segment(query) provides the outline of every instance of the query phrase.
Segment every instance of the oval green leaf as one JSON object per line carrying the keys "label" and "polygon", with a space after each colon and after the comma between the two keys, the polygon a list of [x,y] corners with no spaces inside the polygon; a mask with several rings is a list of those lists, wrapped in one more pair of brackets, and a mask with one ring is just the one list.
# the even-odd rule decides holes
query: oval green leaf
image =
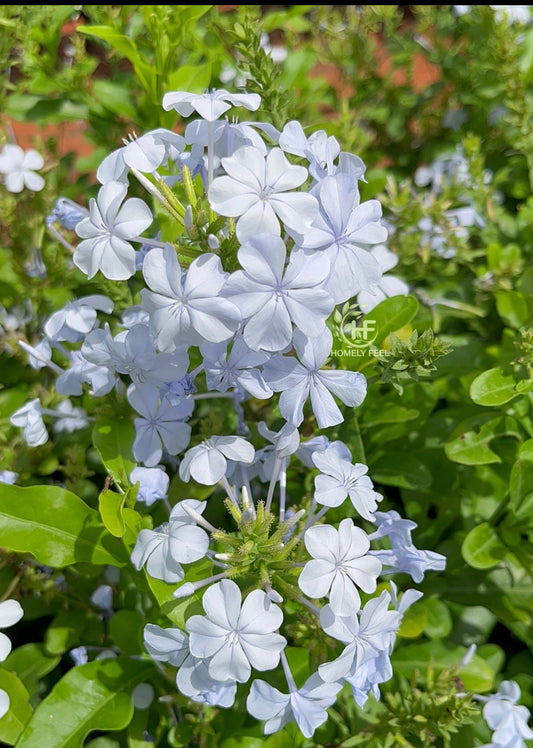
{"label": "oval green leaf", "polygon": [[95,424],[93,431],[93,442],[108,473],[121,488],[126,489],[130,484],[129,476],[132,470],[137,466],[133,458],[132,447],[135,436],[134,426],[130,419],[100,418]]}
{"label": "oval green leaf", "polygon": [[128,560],[125,550],[118,540],[109,534],[102,525],[98,514],[73,493],[55,486],[41,486],[21,487],[13,485],[2,485],[0,496],[0,546],[16,552],[32,554],[38,562],[56,568],[80,562],[123,566]]}
{"label": "oval green leaf", "polygon": [[18,677],[13,673],[8,671],[4,668],[0,668],[0,689],[4,690],[8,694],[10,701],[9,711],[0,719],[0,740],[3,744],[14,745],[23,731],[25,726],[31,718],[32,714],[32,709],[29,703],[29,695],[25,687]]}
{"label": "oval green leaf", "polygon": [[133,716],[132,692],[139,683],[150,679],[154,671],[153,663],[124,657],[94,661],[88,664],[72,668],[56,685],[44,701],[40,704],[21,737],[18,748],[42,748],[46,746],[57,748],[79,748],[88,734],[94,730],[104,731],[125,729]]}
{"label": "oval green leaf", "polygon": [[507,548],[501,541],[494,528],[486,522],[484,522],[471,530],[464,539],[462,546],[462,554],[465,561],[472,567],[478,569],[486,569],[491,568],[499,564],[505,556],[507,552]]}
{"label": "oval green leaf", "polygon": [[470,388],[470,396],[475,403],[486,406],[496,406],[501,405],[509,401],[517,395],[515,382],[513,377],[504,373],[501,368],[493,368],[484,372],[474,379]]}
{"label": "oval green leaf", "polygon": [[379,346],[387,337],[390,333],[399,330],[410,322],[418,311],[418,301],[413,295],[403,296],[399,295],[385,299],[370,312],[365,316],[365,320],[374,320],[377,332],[377,335],[373,342],[375,346]]}

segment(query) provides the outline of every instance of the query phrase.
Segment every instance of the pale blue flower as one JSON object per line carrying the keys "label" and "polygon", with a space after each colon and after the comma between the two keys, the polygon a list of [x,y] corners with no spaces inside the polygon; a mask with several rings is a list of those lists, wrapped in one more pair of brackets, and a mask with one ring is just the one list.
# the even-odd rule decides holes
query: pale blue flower
{"label": "pale blue flower", "polygon": [[334,394],[344,403],[352,407],[358,407],[366,396],[366,379],[361,373],[342,370],[321,370],[331,353],[332,333],[326,328],[322,334],[313,338],[308,338],[297,330],[294,333],[293,343],[299,358],[299,363],[294,357],[274,356],[264,367],[265,380],[274,391],[280,391],[279,408],[284,418],[294,426],[299,426],[303,420],[303,407],[309,396],[319,429],[342,423],[343,417],[333,398]]}
{"label": "pale blue flower", "polygon": [[274,687],[262,680],[254,680],[251,686],[246,705],[248,712],[257,719],[265,720],[264,733],[271,734],[279,731],[288,723],[295,720],[302,734],[307,738],[311,738],[317,728],[327,720],[328,715],[326,710],[334,704],[338,693],[342,687],[342,683],[325,683],[315,672],[304,684],[300,689],[292,690],[288,694],[284,694]]}
{"label": "pale blue flower", "polygon": [[30,149],[25,151],[19,146],[15,144],[5,144],[0,152],[0,174],[4,174],[4,181],[6,189],[12,193],[20,193],[26,188],[35,192],[42,190],[45,185],[45,181],[40,175],[35,173],[43,167],[44,163],[43,157],[34,149]]}
{"label": "pale blue flower", "polygon": [[182,379],[187,372],[189,360],[184,348],[177,349],[171,353],[156,353],[155,340],[146,325],[139,324],[119,333],[113,339],[107,322],[104,327],[93,331],[86,337],[81,349],[84,358],[94,364],[105,367],[122,374],[126,374],[136,383],[146,382],[157,385]]}
{"label": "pale blue flower", "polygon": [[265,382],[259,368],[271,357],[266,351],[251,351],[240,335],[235,337],[229,355],[226,344],[204,343],[200,345],[200,351],[203,357],[203,365],[208,389],[225,392],[230,388],[239,388],[247,392],[254,397],[260,399],[266,399],[272,396],[272,391]]}
{"label": "pale blue flower", "polygon": [[186,398],[180,405],[172,405],[165,397],[161,397],[160,391],[154,386],[149,384],[130,385],[127,392],[128,401],[141,417],[134,420],[136,436],[133,446],[133,453],[136,460],[143,463],[148,467],[153,467],[160,462],[164,448],[172,455],[176,455],[187,447],[190,439],[191,427],[183,421],[191,415],[194,403]]}
{"label": "pale blue flower", "polygon": [[189,654],[188,635],[184,632],[177,628],[163,628],[157,625],[149,623],[145,625],[143,633],[144,647],[153,660],[166,662],[175,667],[180,667]]}
{"label": "pale blue flower", "polygon": [[142,173],[149,173],[153,172],[167,161],[169,157],[175,157],[185,149],[185,139],[180,135],[164,128],[159,128],[143,134],[139,137],[131,136],[131,140],[122,147],[109,154],[102,162],[97,171],[97,179],[103,184],[113,181],[124,181],[130,168],[134,168]]}
{"label": "pale blue flower", "polygon": [[489,696],[483,710],[483,715],[489,726],[494,732],[492,738],[492,745],[496,748],[525,748],[526,745],[524,741],[533,738],[533,732],[527,724],[531,713],[525,706],[517,705],[520,695],[520,689],[517,683],[513,681],[503,681],[497,693]]}
{"label": "pale blue flower", "polygon": [[19,427],[23,429],[23,436],[28,446],[33,447],[41,446],[48,441],[48,434],[42,416],[42,407],[39,399],[35,398],[20,408],[11,415],[10,422],[13,426]]}
{"label": "pale blue flower", "polygon": [[204,510],[206,503],[190,499],[179,503],[173,507],[168,522],[155,530],[142,529],[139,533],[131,555],[131,562],[138,571],[145,565],[148,574],[153,577],[169,583],[175,583],[181,581],[184,577],[183,563],[190,564],[205,557],[209,544],[209,537],[203,528],[197,526],[195,522],[183,508],[183,504],[187,504],[199,514]]}
{"label": "pale blue flower", "polygon": [[178,671],[176,681],[178,689],[181,693],[194,701],[212,706],[231,707],[235,700],[237,685],[235,681],[220,681],[215,679],[209,674],[208,661],[189,655]]}
{"label": "pale blue flower", "polygon": [[368,313],[380,303],[387,298],[399,295],[407,295],[409,292],[409,286],[402,280],[394,276],[384,274],[397,265],[398,261],[398,256],[394,253],[390,251],[383,245],[377,245],[370,250],[370,254],[376,259],[382,273],[382,277],[372,292],[364,290],[360,291],[357,297],[357,302],[364,314]]}
{"label": "pale blue flower", "polygon": [[86,383],[90,384],[93,395],[97,397],[103,396],[109,393],[115,385],[116,379],[113,369],[106,366],[99,366],[85,359],[81,351],[70,351],[71,366],[61,374],[59,376],[56,381],[56,389],[57,393],[62,395],[77,396],[81,395],[83,391],[82,384]]}
{"label": "pale blue flower", "polygon": [[17,472],[9,470],[2,470],[0,473],[0,483],[5,483],[3,484],[11,485],[15,484],[16,480],[17,480],[19,475]]}
{"label": "pale blue flower", "polygon": [[310,172],[315,179],[320,179],[329,174],[334,173],[335,169],[334,162],[340,152],[340,146],[335,136],[328,136],[324,130],[316,131],[307,137],[301,124],[297,121],[290,121],[284,127],[279,138],[279,146],[284,151],[307,159],[310,164],[309,168]]}
{"label": "pale blue flower", "polygon": [[[19,602],[13,599],[8,599],[0,602],[0,629],[4,629],[15,625],[23,616],[24,612],[22,607]],[[0,632],[0,663],[5,660],[11,651],[12,645],[10,639],[4,634]]]}
{"label": "pale blue flower", "polygon": [[186,628],[190,636],[190,651],[193,656],[208,660],[207,665],[210,677],[221,682],[230,681],[245,682],[249,679],[252,667],[261,671],[272,670],[278,665],[281,651],[286,645],[286,639],[276,632],[283,620],[283,615],[279,607],[271,602],[262,590],[254,589],[241,604],[241,593],[237,584],[231,580],[222,580],[209,588],[204,594],[202,600],[206,616],[194,615],[186,621]]}
{"label": "pale blue flower", "polygon": [[153,220],[151,211],[140,198],[128,198],[121,207],[127,192],[127,186],[120,182],[108,182],[100,188],[97,199],[91,198],[89,205],[90,216],[76,225],[76,234],[84,240],[77,245],[73,258],[74,262],[90,279],[100,270],[106,278],[113,280],[126,280],[136,273],[135,251],[129,240],[139,240],[139,235],[148,228]]}
{"label": "pale blue flower", "polygon": [[223,89],[218,89],[199,94],[181,91],[169,92],[163,96],[162,105],[165,110],[175,109],[182,117],[188,117],[195,111],[208,122],[213,122],[233,106],[242,106],[252,111],[258,110],[261,102],[260,95],[253,93],[249,94],[243,93],[231,93]]}
{"label": "pale blue flower", "polygon": [[325,177],[317,187],[317,193],[320,203],[320,213],[315,219],[311,228],[300,238],[295,236],[296,244],[306,250],[325,252],[331,264],[331,272],[325,287],[330,292],[336,303],[344,302],[363,290],[372,292],[381,279],[381,271],[378,263],[364,245],[383,243],[387,237],[387,230],[380,222],[382,212],[380,203],[376,200],[371,200],[361,203],[357,183],[347,174],[340,172],[335,175]]}
{"label": "pale blue flower", "polygon": [[222,269],[220,258],[211,253],[205,253],[191,263],[186,273],[182,273],[174,248],[167,246],[163,248],[155,248],[146,256],[143,267],[143,275],[150,290],[141,290],[142,306],[150,314],[150,329],[157,339],[158,348],[162,351],[171,352],[183,344],[198,345],[205,341],[218,343],[229,339],[235,332],[241,320],[240,310],[220,294],[228,276]]}
{"label": "pale blue flower", "polygon": [[129,477],[132,484],[139,483],[137,496],[137,500],[149,507],[156,501],[165,498],[167,494],[169,485],[169,478],[166,472],[160,467],[149,467],[147,468],[138,466],[132,470]]}
{"label": "pale blue flower", "polygon": [[319,504],[330,507],[340,506],[348,495],[356,511],[365,519],[372,521],[378,503],[383,497],[373,489],[373,483],[367,475],[368,467],[360,463],[352,464],[351,460],[341,459],[334,448],[331,447],[321,452],[315,452],[312,457],[314,464],[322,473],[315,477],[315,492],[314,497]]}
{"label": "pale blue flower", "polygon": [[226,475],[227,467],[227,460],[249,464],[253,462],[255,454],[254,447],[242,437],[236,436],[213,436],[187,451],[180,464],[179,471],[180,478],[187,483],[192,478],[199,483],[206,485],[215,485]]}
{"label": "pale blue flower", "polygon": [[257,129],[263,130],[275,143],[279,137],[279,131],[268,123],[252,122],[231,122],[226,119],[210,123],[205,120],[195,120],[189,123],[185,130],[185,139],[187,143],[203,147],[209,146],[210,130],[212,130],[211,138],[214,144],[215,154],[219,159],[230,156],[241,147],[249,145],[259,149],[266,155],[267,147]]}
{"label": "pale blue flower", "polygon": [[113,607],[113,589],[110,585],[104,584],[97,587],[90,597],[90,602],[101,611],[106,612],[111,612]]}
{"label": "pale blue flower", "polygon": [[56,420],[53,426],[53,430],[57,433],[70,433],[85,428],[89,425],[89,420],[86,411],[82,408],[73,406],[71,400],[63,400],[55,407]]}
{"label": "pale blue flower", "polygon": [[432,551],[419,549],[413,545],[405,547],[395,547],[391,550],[382,550],[372,551],[373,555],[380,560],[384,567],[383,573],[408,573],[416,583],[422,582],[426,572],[431,570],[440,571],[444,570],[446,566],[446,557],[441,554]]}
{"label": "pale blue flower", "polygon": [[312,558],[304,567],[298,579],[298,585],[305,594],[313,598],[329,596],[330,606],[334,614],[342,617],[353,615],[360,609],[361,601],[357,587],[370,594],[376,590],[377,578],[381,571],[381,563],[376,563],[377,559],[369,555],[370,542],[366,533],[360,528],[355,526],[351,518],[346,518],[341,521],[338,531],[331,525],[317,525],[306,530],[304,537],[305,546]]}
{"label": "pale blue flower", "polygon": [[110,299],[103,295],[95,294],[68,301],[63,308],[53,313],[44,326],[44,332],[51,341],[61,341],[76,342],[82,340],[98,323],[97,311],[101,311],[108,315],[112,313],[114,305]]}
{"label": "pale blue flower", "polygon": [[306,181],[308,173],[306,167],[291,165],[280,148],[273,148],[266,157],[262,151],[252,146],[243,146],[230,157],[222,159],[222,164],[228,175],[218,177],[213,181],[209,189],[208,196],[211,206],[218,214],[237,218],[236,231],[238,239],[242,243],[259,234],[270,234],[279,236],[281,232],[279,220],[288,228],[298,233],[305,233],[318,213],[318,204],[315,198],[307,192],[289,192],[299,187]]}
{"label": "pale blue flower", "polygon": [[394,510],[386,512],[375,512],[372,520],[378,529],[369,538],[376,539],[388,536],[391,542],[394,546],[408,546],[412,544],[411,533],[417,526],[416,522],[402,518],[398,512]]}
{"label": "pale blue flower", "polygon": [[64,197],[59,197],[53,209],[46,219],[46,224],[52,224],[58,222],[66,229],[73,230],[80,221],[88,216],[88,210],[69,199]]}
{"label": "pale blue flower", "polygon": [[371,551],[371,554],[380,559],[384,567],[383,573],[395,573],[399,572],[409,574],[415,582],[419,583],[423,580],[425,572],[431,570],[442,571],[446,565],[446,557],[435,552],[416,548],[411,539],[411,530],[417,527],[416,523],[408,520],[403,520],[398,513],[393,510],[385,513],[376,512],[373,521],[378,525],[378,530],[371,535],[370,539],[377,539],[388,535],[391,545],[391,549]]}
{"label": "pale blue flower", "polygon": [[320,613],[320,622],[325,633],[347,645],[340,656],[334,661],[319,666],[319,674],[327,682],[333,682],[343,678],[351,678],[364,663],[377,657],[383,652],[389,653],[391,644],[401,623],[401,614],[397,611],[389,610],[391,596],[385,589],[379,597],[370,599],[361,610],[359,617],[355,615],[341,617],[335,615],[330,605],[323,606]]}
{"label": "pale blue flower", "polygon": [[246,343],[252,350],[282,351],[290,344],[293,334],[293,324],[307,336],[318,336],[325,328],[325,320],[333,310],[334,302],[330,295],[321,287],[329,273],[330,268],[328,258],[321,254],[306,258],[301,253],[292,256],[285,270],[286,246],[282,239],[276,236],[258,233],[241,246],[238,252],[238,259],[243,269],[232,274],[225,285],[224,294],[239,307],[244,321],[243,336]]}

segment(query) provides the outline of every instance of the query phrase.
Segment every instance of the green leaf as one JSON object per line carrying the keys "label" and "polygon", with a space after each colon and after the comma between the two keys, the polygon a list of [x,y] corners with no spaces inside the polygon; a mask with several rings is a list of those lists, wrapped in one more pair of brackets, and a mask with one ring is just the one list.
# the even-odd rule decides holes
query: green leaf
{"label": "green leaf", "polygon": [[244,736],[240,736],[238,737],[230,738],[223,741],[219,748],[263,748],[264,744],[263,739],[258,737]]}
{"label": "green leaf", "polygon": [[464,540],[461,547],[463,557],[468,564],[474,568],[479,569],[486,569],[491,568],[499,564],[507,553],[507,549],[500,539],[494,528],[486,522],[484,522],[471,530],[467,535]]}
{"label": "green leaf", "polygon": [[496,406],[501,405],[509,401],[517,395],[516,386],[514,379],[511,375],[505,374],[501,368],[493,368],[484,372],[474,379],[470,388],[470,396],[475,403],[486,406]]}
{"label": "green leaf", "polygon": [[112,418],[99,418],[95,424],[92,435],[94,445],[98,451],[106,469],[117,485],[124,489],[130,485],[129,474],[137,466],[133,458],[132,447],[135,436],[134,426],[131,420]]}
{"label": "green leaf", "polygon": [[118,610],[109,622],[109,633],[114,642],[124,654],[139,654],[143,652],[142,637],[142,633],[145,621],[141,614],[133,610]]}
{"label": "green leaf", "polygon": [[509,507],[515,514],[526,519],[530,518],[533,507],[533,438],[522,444],[516,460],[511,471],[510,482],[510,498]]}
{"label": "green leaf", "polygon": [[77,32],[85,35],[99,38],[109,43],[111,47],[125,57],[132,63],[135,72],[144,89],[149,92],[153,90],[154,72],[150,66],[144,62],[140,54],[134,41],[122,34],[118,33],[110,26],[89,26],[78,26]]}
{"label": "green leaf", "polygon": [[[450,667],[459,666],[461,659],[466,654],[466,648],[448,644],[438,640],[420,644],[413,644],[402,647],[393,653],[393,669],[411,678],[415,670],[422,674],[426,672],[430,661],[433,661],[434,669],[438,672]],[[461,669],[460,676],[464,683],[467,690],[479,693],[490,691],[494,684],[494,672],[486,662],[475,654],[469,664]]]}
{"label": "green leaf", "polygon": [[54,618],[48,627],[45,634],[44,641],[46,652],[50,655],[61,655],[76,645],[79,644],[87,621],[86,611],[76,608],[75,609],[61,610]]}
{"label": "green leaf", "polygon": [[126,497],[125,493],[118,493],[110,490],[106,490],[99,494],[99,508],[101,517],[104,524],[108,531],[114,536],[119,538],[124,536],[126,529],[125,523],[123,515],[123,510]]}
{"label": "green leaf", "polygon": [[516,291],[508,290],[510,291],[500,291],[496,293],[496,304],[498,312],[505,324],[514,328],[520,328],[526,323],[528,316],[528,306],[526,298],[520,293]]}
{"label": "green leaf", "polygon": [[169,86],[169,90],[178,90],[203,93],[210,86],[212,72],[210,63],[195,66],[191,65],[182,65],[170,75],[168,80]]}
{"label": "green leaf", "polygon": [[427,621],[427,615],[423,607],[416,603],[408,608],[403,615],[400,628],[398,632],[401,637],[408,638],[416,638],[421,635],[426,627]]}
{"label": "green leaf", "polygon": [[[490,441],[496,437],[507,436],[521,437],[520,427],[514,419],[500,416],[484,422],[478,432],[470,430],[463,433],[453,440],[444,445],[446,454],[452,461],[468,465],[477,465],[503,462],[501,458],[489,446]],[[471,425],[471,421],[467,421],[466,425]]]}
{"label": "green leaf", "polygon": [[13,485],[2,485],[0,496],[0,546],[16,552],[31,553],[38,562],[58,569],[79,562],[122,566],[129,560],[121,544],[107,532],[100,522],[98,514],[74,494],[64,489],[53,486],[33,486],[24,488]]}
{"label": "green leaf", "polygon": [[29,694],[22,682],[16,675],[0,667],[0,689],[3,689],[8,694],[10,701],[9,711],[0,719],[0,740],[5,744],[14,745],[32,716],[32,709],[29,703]]}
{"label": "green leaf", "polygon": [[135,122],[138,116],[138,112],[129,89],[123,85],[107,80],[99,79],[94,81],[93,86],[93,92],[97,100],[101,105],[121,118],[126,118]]}
{"label": "green leaf", "polygon": [[27,690],[30,695],[37,691],[40,680],[53,670],[61,660],[60,656],[49,656],[45,653],[44,646],[39,643],[28,643],[17,648],[11,652],[3,664],[4,669],[15,673]]}
{"label": "green leaf", "polygon": [[201,595],[197,593],[182,599],[175,599],[172,594],[177,586],[168,584],[163,581],[152,578],[146,572],[146,577],[149,587],[161,608],[161,612],[169,618],[175,625],[184,630],[185,628],[185,622],[192,614],[203,614],[203,607],[201,603]]}
{"label": "green leaf", "polygon": [[72,668],[55,686],[52,691],[37,709],[22,735],[17,748],[42,748],[48,746],[55,748],[79,748],[88,734],[93,730],[103,731],[124,729],[129,723],[133,715],[132,692],[139,683],[150,679],[154,671],[153,663],[122,657],[94,661],[88,664]]}
{"label": "green leaf", "polygon": [[422,489],[428,488],[431,485],[432,479],[431,473],[423,463],[414,454],[407,452],[396,452],[386,455],[380,458],[375,462],[371,464],[371,471],[372,479],[379,483],[405,488]]}
{"label": "green leaf", "polygon": [[416,298],[411,295],[406,296],[395,296],[386,299],[379,304],[370,312],[365,316],[365,320],[372,320],[376,322],[377,335],[373,342],[374,346],[379,346],[387,337],[391,332],[395,332],[409,323],[417,313],[419,304]]}
{"label": "green leaf", "polygon": [[419,603],[426,615],[426,621],[424,633],[432,639],[441,639],[446,637],[451,633],[453,626],[451,615],[446,604],[437,598],[424,598]]}

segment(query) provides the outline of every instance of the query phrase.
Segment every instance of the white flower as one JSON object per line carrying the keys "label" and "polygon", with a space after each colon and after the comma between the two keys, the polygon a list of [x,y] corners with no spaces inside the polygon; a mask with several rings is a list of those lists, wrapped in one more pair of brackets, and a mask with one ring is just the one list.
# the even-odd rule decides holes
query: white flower
{"label": "white flower", "polygon": [[495,748],[525,748],[524,739],[533,739],[533,732],[527,724],[530,714],[529,710],[525,706],[517,704],[521,694],[518,684],[513,681],[503,681],[497,693],[490,696],[483,709],[483,715],[489,726],[494,732],[492,739]]}
{"label": "white flower", "polygon": [[208,195],[209,201],[214,210],[224,216],[239,217],[236,226],[236,234],[241,243],[260,233],[277,235],[281,233],[279,219],[288,228],[298,233],[305,233],[318,213],[318,202],[313,196],[305,192],[288,192],[299,187],[307,180],[308,173],[305,167],[290,164],[281,149],[273,148],[266,157],[261,150],[251,146],[240,147],[231,157],[222,159],[222,164],[228,175],[215,178],[211,186]]}
{"label": "white flower", "polygon": [[255,455],[255,451],[252,445],[240,436],[213,436],[187,451],[180,464],[179,471],[180,478],[185,482],[189,481],[191,477],[199,483],[206,485],[214,485],[225,476],[227,468],[227,459],[248,464],[252,463]]}
{"label": "white flower", "polygon": [[191,263],[186,273],[182,271],[173,247],[151,249],[143,263],[143,275],[150,290],[141,290],[142,306],[150,314],[150,330],[157,338],[157,345],[160,351],[172,352],[181,344],[198,345],[205,341],[217,343],[227,340],[234,334],[241,320],[240,311],[232,302],[220,296],[227,276],[222,267],[220,258],[211,253],[205,253]]}
{"label": "white flower", "polygon": [[170,480],[164,469],[157,467],[150,467],[146,468],[138,466],[132,470],[129,477],[132,484],[139,483],[137,501],[143,502],[146,506],[150,506],[156,501],[166,497]]}
{"label": "white flower", "polygon": [[74,263],[91,279],[99,269],[106,278],[113,280],[126,280],[136,273],[136,255],[130,240],[141,241],[139,235],[149,227],[153,220],[151,212],[147,205],[139,198],[130,198],[120,207],[127,193],[127,185],[113,181],[105,184],[100,188],[97,199],[91,198],[89,205],[90,215],[76,225],[76,234],[83,239],[76,248],[73,258]]}
{"label": "white flower", "polygon": [[145,624],[143,635],[145,648],[152,658],[157,661],[167,662],[175,667],[180,667],[189,653],[188,636],[184,632],[177,628],[163,628],[154,624]]}
{"label": "white flower", "polygon": [[[407,295],[409,292],[409,287],[404,281],[394,276],[388,276],[382,275],[381,280],[377,284],[373,292],[362,290],[357,296],[357,301],[362,310],[365,314],[375,308],[379,303],[387,298],[399,295]],[[370,253],[377,261],[383,275],[398,264],[398,256],[394,253],[390,251],[383,245],[377,245],[370,250]]]}
{"label": "white flower", "polygon": [[231,707],[235,700],[237,685],[235,681],[229,681],[221,682],[211,677],[206,661],[190,655],[179,669],[176,680],[177,687],[182,694],[197,702],[213,706]]}
{"label": "white flower", "polygon": [[327,682],[333,682],[343,678],[350,678],[355,675],[361,666],[370,661],[389,653],[393,641],[401,622],[401,612],[388,610],[392,598],[385,589],[379,597],[370,599],[358,615],[336,616],[329,605],[324,606],[320,613],[320,622],[325,633],[347,645],[339,657],[332,662],[319,665],[319,675]]}
{"label": "white flower", "polygon": [[368,467],[359,463],[352,465],[351,461],[340,457],[335,447],[331,446],[322,451],[317,451],[312,454],[313,463],[317,466],[322,473],[315,478],[315,498],[318,503],[330,507],[337,507],[349,496],[354,507],[362,517],[370,521],[374,519],[374,512],[377,508],[377,502],[382,499],[381,495],[374,491],[371,479],[366,475]]}
{"label": "white flower", "polygon": [[196,94],[182,91],[170,92],[164,95],[162,105],[165,110],[175,109],[180,114],[185,117],[189,116],[195,111],[208,122],[213,122],[233,106],[243,106],[252,111],[257,110],[261,102],[260,96],[256,94],[232,94],[222,88],[201,94]]}
{"label": "white flower", "polygon": [[208,659],[207,665],[210,677],[218,681],[230,681],[245,682],[249,679],[252,667],[261,671],[271,670],[278,665],[281,651],[286,646],[286,639],[276,632],[284,619],[280,608],[272,603],[262,590],[253,590],[247,597],[241,607],[241,593],[237,584],[231,580],[223,580],[211,586],[204,594],[202,601],[206,616],[194,615],[186,623],[186,628],[190,635],[190,651],[193,656],[203,659]]}
{"label": "white flower", "polygon": [[131,555],[131,562],[138,571],[146,564],[146,570],[150,576],[171,583],[179,582],[185,577],[181,563],[192,563],[204,557],[209,546],[209,537],[205,531],[196,525],[194,521],[185,510],[182,505],[187,504],[198,513],[202,512],[207,503],[190,499],[179,503],[174,506],[169,517],[169,521],[154,531],[146,529],[140,531],[134,548]]}
{"label": "white flower", "polygon": [[377,584],[376,580],[381,571],[381,562],[376,563],[377,559],[367,554],[370,544],[367,534],[361,529],[355,526],[349,517],[341,521],[338,531],[330,525],[318,525],[307,530],[304,536],[305,545],[313,559],[306,564],[300,575],[298,582],[300,589],[307,595],[314,598],[324,597],[329,594],[331,608],[336,615],[343,616],[353,615],[360,609],[361,601],[357,586],[367,593],[375,592]]}
{"label": "white flower", "polygon": [[286,269],[286,246],[281,237],[257,234],[239,248],[238,258],[243,270],[234,272],[225,285],[224,292],[239,308],[245,320],[243,335],[245,343],[253,350],[281,351],[290,344],[293,334],[293,324],[305,334],[311,336],[319,335],[325,328],[325,320],[333,309],[334,301],[321,286],[329,274],[330,264],[325,254],[306,257],[301,253],[292,256]]}
{"label": "white flower", "polygon": [[36,398],[27,403],[12,414],[10,418],[10,423],[15,426],[23,428],[23,435],[28,446],[35,447],[43,445],[48,439],[48,434],[42,416],[42,409],[40,401]]}
{"label": "white flower", "polygon": [[[19,602],[11,598],[0,603],[0,629],[11,627],[19,621],[22,617],[24,612]],[[4,634],[0,632],[0,662],[4,661],[10,653],[12,647],[10,639]]]}
{"label": "white flower", "polygon": [[249,713],[258,719],[265,720],[264,733],[269,734],[279,731],[282,727],[293,719],[297,722],[299,729],[305,737],[311,738],[317,728],[327,720],[327,709],[334,704],[337,695],[342,687],[342,683],[325,683],[316,672],[305,683],[300,689],[293,690],[288,694],[284,694],[269,684],[261,680],[255,680],[252,684],[246,705]]}
{"label": "white flower", "polygon": [[44,161],[41,155],[33,149],[31,149],[25,152],[20,146],[11,144],[6,144],[0,153],[0,173],[4,175],[6,189],[10,192],[15,193],[21,193],[25,187],[35,192],[42,190],[45,184],[44,179],[34,171],[43,168]]}

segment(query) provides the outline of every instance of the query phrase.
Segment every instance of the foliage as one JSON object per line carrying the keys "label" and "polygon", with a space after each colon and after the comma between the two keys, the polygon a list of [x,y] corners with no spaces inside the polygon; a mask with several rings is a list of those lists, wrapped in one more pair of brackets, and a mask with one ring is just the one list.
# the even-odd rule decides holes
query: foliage
{"label": "foliage", "polygon": [[[0,466],[17,472],[19,486],[2,486],[0,505],[0,589],[22,601],[25,618],[10,632],[14,649],[0,670],[0,685],[18,707],[0,721],[0,741],[29,747],[46,738],[48,746],[141,747],[151,738],[157,746],[256,747],[359,745],[469,748],[491,741],[477,701],[460,693],[488,694],[507,678],[521,684],[523,705],[533,708],[533,519],[533,267],[533,140],[533,28],[499,18],[490,6],[475,6],[460,16],[449,6],[231,6],[90,6],[1,6],[0,58],[10,73],[1,86],[0,106],[12,120],[57,125],[83,122],[94,149],[88,159],[61,153],[55,136],[34,143],[46,157],[44,191],[13,196],[0,185],[1,237]],[[135,302],[135,285],[87,278],[73,267],[63,244],[48,230],[46,219],[59,195],[85,202],[98,191],[93,177],[97,164],[129,134],[174,125],[175,115],[160,108],[164,92],[180,89],[201,92],[208,87],[260,93],[263,108],[246,116],[262,122],[268,115],[277,128],[296,118],[312,133],[321,128],[368,164],[362,196],[381,200],[397,265],[393,272],[409,286],[409,295],[389,298],[363,316],[380,331],[369,347],[347,347],[338,327],[347,311],[339,307],[331,325],[337,345],[329,364],[366,375],[369,393],[363,404],[327,434],[348,444],[355,461],[365,463],[384,500],[381,509],[393,509],[417,523],[416,544],[447,556],[446,571],[429,574],[420,586],[425,595],[405,615],[393,659],[395,677],[382,687],[382,698],[359,710],[346,687],[313,739],[305,739],[292,724],[266,739],[239,701],[231,711],[194,703],[175,691],[175,670],[143,658],[142,628],[147,621],[182,626],[190,601],[175,601],[167,584],[135,572],[127,560],[139,531],[164,522],[164,509],[141,510],[130,482],[133,435],[124,417],[128,405],[115,394],[97,408],[87,392],[82,403],[96,420],[90,427],[30,450],[8,418],[29,399],[39,397],[45,409],[58,404],[50,371],[31,369],[18,340],[36,344],[43,321],[72,298],[101,292],[123,307]],[[293,616],[289,661],[299,685],[309,675],[309,656],[318,658],[325,643],[311,616]],[[221,400],[195,414],[196,438],[235,430],[233,416]],[[199,198],[188,244],[206,250],[198,239],[220,230]],[[205,485],[184,485],[176,475],[169,488],[169,502],[208,496]],[[288,491],[310,498],[316,470],[289,473]],[[147,709],[133,708],[130,694],[138,684],[150,681],[157,697]],[[111,590],[112,614],[90,600],[102,584]],[[254,415],[272,428],[280,423],[256,401]],[[478,646],[475,658],[460,670],[460,660],[471,643]],[[75,654],[83,645],[93,661],[81,665]],[[320,431],[311,415],[306,421],[307,438]],[[287,55],[277,63],[269,50],[282,47]],[[205,576],[201,565],[192,567],[191,582]],[[229,239],[224,251],[235,256],[237,247]],[[430,81],[419,82],[422,64]],[[106,651],[115,659],[93,659]]]}

